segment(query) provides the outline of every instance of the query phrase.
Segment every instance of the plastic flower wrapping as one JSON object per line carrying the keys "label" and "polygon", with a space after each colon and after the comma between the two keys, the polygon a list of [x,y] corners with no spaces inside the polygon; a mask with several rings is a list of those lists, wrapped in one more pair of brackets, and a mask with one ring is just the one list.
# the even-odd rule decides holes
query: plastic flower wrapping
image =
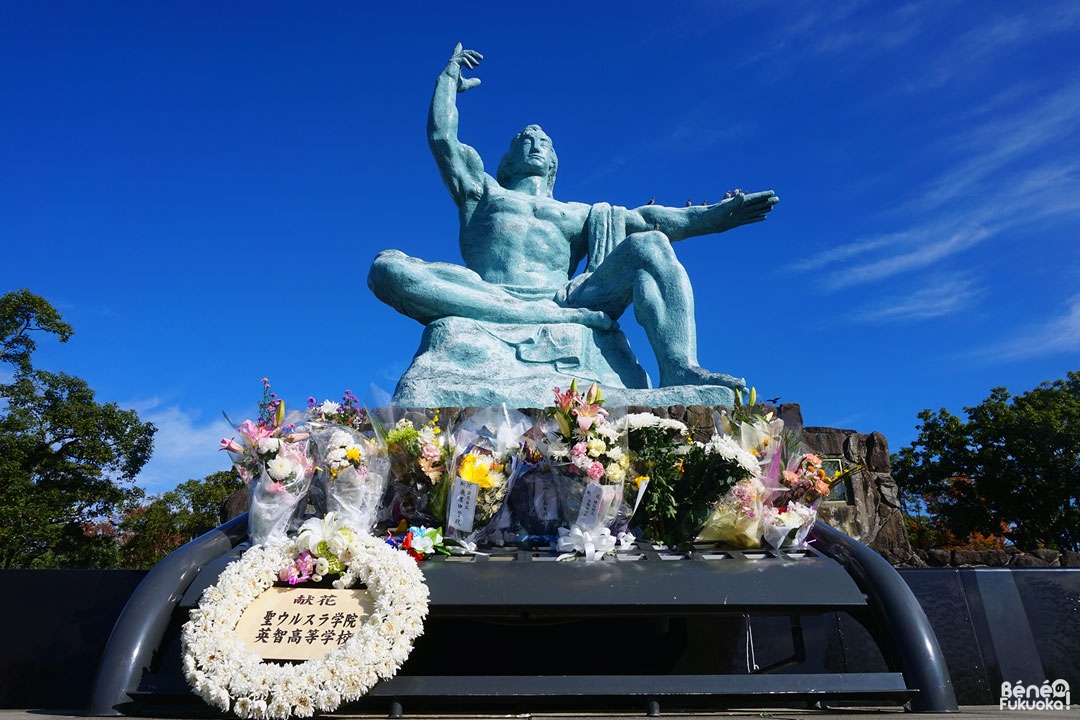
{"label": "plastic flower wrapping", "polygon": [[603,406],[602,392],[595,383],[582,395],[575,380],[567,390],[554,389],[556,404],[546,410],[550,422],[545,427],[544,455],[548,466],[558,473],[566,489],[564,524],[558,530],[557,549],[565,553],[574,552],[584,554],[588,560],[594,560],[615,548],[618,536],[626,531],[649,482],[648,477],[635,471],[627,439],[628,427],[624,419],[616,422]]}
{"label": "plastic flower wrapping", "polygon": [[[547,547],[595,560],[636,536],[676,548],[700,539],[742,548],[803,543],[816,517],[817,504],[843,476],[829,476],[818,459],[773,415],[759,412],[753,401],[714,415],[708,435],[652,414],[628,414],[608,410],[595,383],[583,393],[575,381],[566,389],[554,388],[554,403],[539,420],[501,407],[466,411],[445,431],[438,410],[417,412],[390,408],[367,412],[348,390],[340,401],[309,401],[304,416],[285,418],[283,403],[265,386],[258,419],[237,425],[238,437],[222,441],[251,489],[250,527],[254,543],[265,543],[297,528],[303,520],[305,490],[317,515],[328,513],[362,533],[390,531],[390,542],[419,560],[455,546],[473,552],[481,544]],[[297,566],[298,577],[315,573],[305,563],[317,561],[314,553]]]}
{"label": "plastic flower wrapping", "polygon": [[382,411],[383,416],[373,412],[372,424],[386,451],[389,462],[389,488],[383,499],[379,520],[395,525],[401,524],[431,526],[439,524],[431,501],[437,485],[447,471],[451,450],[446,442],[446,434],[441,430],[438,410],[427,416],[411,413],[395,420],[389,411]]}
{"label": "plastic flower wrapping", "polygon": [[725,413],[716,415],[716,433],[708,445],[717,451],[735,458],[750,473],[737,481],[714,507],[697,538],[706,541],[717,541],[735,548],[758,548],[763,542],[776,549],[790,544],[802,545],[816,518],[816,506],[847,473],[826,474],[819,457],[806,449],[798,435],[784,431],[783,421],[771,414],[754,413],[754,391],[747,409],[738,402],[730,415]]}
{"label": "plastic flower wrapping", "polygon": [[443,521],[448,536],[470,547],[478,543],[504,544],[513,533],[511,512],[506,500],[524,466],[521,455],[525,436],[533,425],[533,421],[519,411],[502,408],[483,408],[461,420],[450,434],[447,444],[450,460],[433,492],[431,504],[438,518]]}
{"label": "plastic flower wrapping", "polygon": [[341,404],[328,400],[318,405],[309,397],[308,421],[319,471],[312,489],[313,502],[316,510],[335,513],[363,532],[370,532],[377,520],[378,511],[387,485],[390,464],[384,448],[372,431],[366,435],[361,432],[366,420],[366,413],[357,406],[355,396],[347,390]]}
{"label": "plastic flower wrapping", "polygon": [[250,539],[255,546],[285,539],[291,524],[299,519],[316,466],[309,453],[309,433],[297,431],[292,418],[286,418],[284,402],[271,392],[268,380],[263,378],[263,398],[259,405],[260,413],[256,421],[246,420],[236,427],[239,438],[222,439],[220,445],[230,456],[241,478],[248,486],[250,500],[248,522]]}

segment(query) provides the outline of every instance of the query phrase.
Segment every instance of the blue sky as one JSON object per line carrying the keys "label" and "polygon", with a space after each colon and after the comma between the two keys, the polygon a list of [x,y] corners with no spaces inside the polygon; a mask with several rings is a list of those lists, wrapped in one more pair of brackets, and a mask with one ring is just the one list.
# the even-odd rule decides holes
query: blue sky
{"label": "blue sky", "polygon": [[[894,450],[912,441],[920,409],[977,405],[995,385],[1021,392],[1080,367],[1080,8],[1076,2],[776,2],[747,3],[486,3],[83,2],[5,3],[0,10],[0,292],[26,287],[52,302],[77,331],[69,343],[42,342],[36,364],[84,377],[103,400],[134,408],[159,427],[154,456],[140,482],[153,493],[228,466],[216,443],[228,430],[221,411],[237,420],[255,413],[262,376],[292,405],[377,387],[389,392],[417,349],[422,327],[377,302],[364,283],[373,255],[391,246],[429,260],[458,261],[456,212],[427,149],[424,120],[433,84],[457,40],[483,53],[482,85],[459,98],[462,140],[477,148],[491,172],[515,131],[536,121],[553,137],[560,160],[557,199],[627,205],[716,201],[729,188],[774,189],[782,200],[767,222],[675,246],[696,288],[701,364],[745,378],[765,396],[800,403],[807,424],[882,431]],[[647,343],[628,315],[623,324],[647,369],[656,369]]]}

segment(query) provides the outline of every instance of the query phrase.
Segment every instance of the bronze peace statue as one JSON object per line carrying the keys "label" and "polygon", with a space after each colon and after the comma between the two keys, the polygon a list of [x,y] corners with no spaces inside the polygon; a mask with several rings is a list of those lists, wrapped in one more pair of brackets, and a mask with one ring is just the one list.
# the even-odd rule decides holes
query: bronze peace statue
{"label": "bronze peace statue", "polygon": [[[568,385],[571,379],[600,382],[610,402],[640,405],[728,404],[743,380],[704,369],[698,364],[693,292],[690,281],[670,244],[691,237],[722,232],[742,225],[763,221],[779,199],[770,191],[744,194],[736,190],[716,204],[675,208],[651,204],[636,208],[558,201],[551,196],[559,163],[550,137],[537,125],[529,125],[515,136],[492,178],[476,150],[458,139],[457,95],[478,86],[481,80],[462,75],[480,65],[481,54],[458,45],[437,80],[428,116],[428,142],[445,184],[460,212],[459,246],[465,265],[422,261],[392,249],[377,255],[367,280],[377,298],[427,326],[418,353],[395,390],[395,404],[416,407],[497,405],[502,402],[523,408],[551,405],[551,387]],[[660,388],[654,390],[616,322],[631,304],[657,358]],[[574,270],[587,257],[586,269],[575,277]]]}

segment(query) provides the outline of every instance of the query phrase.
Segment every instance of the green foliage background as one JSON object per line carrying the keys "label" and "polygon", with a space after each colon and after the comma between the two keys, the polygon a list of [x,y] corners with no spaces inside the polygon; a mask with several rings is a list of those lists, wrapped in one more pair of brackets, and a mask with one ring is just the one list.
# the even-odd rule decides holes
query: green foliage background
{"label": "green foliage background", "polygon": [[173,491],[147,501],[133,480],[151,456],[156,427],[113,402],[101,403],[84,380],[64,373],[34,368],[33,355],[39,338],[50,335],[65,343],[74,332],[46,300],[24,289],[0,296],[0,366],[7,365],[14,371],[10,381],[0,385],[0,568],[147,567],[201,531],[216,526],[220,501],[241,484],[233,472],[217,473],[203,480],[189,480]]}
{"label": "green foliage background", "polygon": [[990,396],[978,406],[965,408],[966,421],[944,409],[921,412],[918,439],[892,457],[892,469],[908,513],[926,510],[936,521],[939,539],[946,534],[962,539],[1002,534],[1020,549],[1049,548],[1080,551],[1080,373],[1071,370],[1065,379],[1046,383],[1015,397],[1002,387],[992,389]]}

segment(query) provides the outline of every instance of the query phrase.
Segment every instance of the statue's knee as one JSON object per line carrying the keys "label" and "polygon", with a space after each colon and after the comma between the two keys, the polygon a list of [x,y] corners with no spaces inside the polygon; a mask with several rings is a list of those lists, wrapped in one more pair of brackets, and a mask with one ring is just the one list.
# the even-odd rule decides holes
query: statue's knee
{"label": "statue's knee", "polygon": [[380,289],[387,288],[400,284],[402,280],[402,271],[408,256],[397,250],[385,250],[377,254],[371,266],[367,280],[368,287],[378,296]]}
{"label": "statue's knee", "polygon": [[635,254],[644,265],[660,268],[664,268],[677,261],[669,240],[665,234],[659,231],[646,231],[629,235],[624,242],[629,242]]}

